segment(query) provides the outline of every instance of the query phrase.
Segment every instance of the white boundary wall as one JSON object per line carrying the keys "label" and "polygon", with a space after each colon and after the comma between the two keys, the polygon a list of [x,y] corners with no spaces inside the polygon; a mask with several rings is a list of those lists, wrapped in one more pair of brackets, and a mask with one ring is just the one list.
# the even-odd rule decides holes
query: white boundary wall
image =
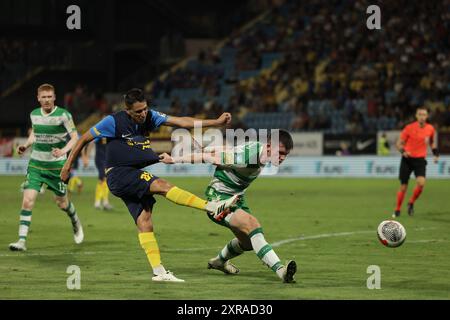
{"label": "white boundary wall", "polygon": [[[336,157],[332,156],[326,157],[297,157],[291,156],[285,161],[276,173],[274,170],[265,170],[266,176],[283,177],[347,177],[376,178],[397,178],[400,162],[400,157],[386,156],[388,157],[372,156],[358,156]],[[147,168],[151,173],[161,177],[178,176],[212,176],[215,167],[207,164],[183,164],[171,165],[157,164]],[[28,162],[28,159],[6,158],[0,158],[0,175],[25,175]],[[428,163],[427,170],[427,177],[434,178],[450,178],[450,156],[442,156],[438,164],[434,164],[431,157],[427,158]],[[94,165],[94,161],[91,160],[88,167],[79,169],[77,173],[81,176],[97,176],[97,171]]]}

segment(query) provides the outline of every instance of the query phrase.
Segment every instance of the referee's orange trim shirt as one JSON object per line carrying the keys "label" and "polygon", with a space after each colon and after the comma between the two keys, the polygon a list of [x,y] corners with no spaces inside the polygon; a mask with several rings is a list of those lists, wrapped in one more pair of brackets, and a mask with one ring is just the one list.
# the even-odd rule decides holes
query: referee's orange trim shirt
{"label": "referee's orange trim shirt", "polygon": [[406,126],[401,133],[400,137],[405,143],[404,149],[409,153],[411,157],[416,158],[425,158],[427,154],[427,145],[432,143],[434,138],[435,130],[433,126],[427,123],[422,128],[417,121]]}

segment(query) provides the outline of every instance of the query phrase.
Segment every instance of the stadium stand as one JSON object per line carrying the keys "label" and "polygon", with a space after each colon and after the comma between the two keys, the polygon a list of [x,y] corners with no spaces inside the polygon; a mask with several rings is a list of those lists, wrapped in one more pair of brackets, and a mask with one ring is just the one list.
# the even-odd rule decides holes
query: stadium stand
{"label": "stadium stand", "polygon": [[4,38],[0,38],[0,92],[2,94],[17,82],[24,78],[28,73],[32,73],[35,69],[45,64],[54,65],[62,64],[67,53],[66,47],[62,41],[39,41],[11,40]]}
{"label": "stadium stand", "polygon": [[[151,103],[161,111],[177,115],[210,115],[225,111],[233,112],[236,123],[248,127],[279,127],[295,131],[322,131],[326,133],[358,133],[401,128],[412,119],[415,107],[425,105],[430,109],[432,122],[440,132],[450,131],[450,105],[449,0],[421,2],[411,5],[405,0],[396,1],[383,6],[382,30],[367,32],[365,20],[361,18],[369,2],[361,0],[342,1],[336,0],[328,1],[312,0],[308,1],[286,1],[264,13],[241,29],[237,29],[216,48],[202,50],[197,56],[188,58],[145,87],[153,98]],[[25,41],[0,38],[0,89],[1,95],[43,64],[54,66],[63,64],[68,55],[64,42]],[[83,92],[84,83],[71,92],[67,92],[65,102],[69,109],[76,111],[77,123],[89,117],[90,113],[103,109],[105,104],[99,93]],[[107,105],[114,109],[109,100]]]}
{"label": "stadium stand", "polygon": [[[162,111],[177,110],[197,110],[198,106],[208,107],[216,103],[218,109],[238,111],[239,117],[247,126],[261,128],[280,127],[292,130],[305,131],[321,130],[327,133],[358,133],[402,128],[412,118],[415,106],[426,105],[431,111],[432,121],[442,131],[450,130],[450,71],[448,1],[421,2],[411,7],[405,0],[397,1],[383,8],[383,29],[375,31],[368,36],[365,23],[356,12],[365,12],[367,1],[288,1],[281,6],[274,8],[241,34],[231,36],[219,49],[203,52],[163,78],[155,81],[151,87],[154,102]],[[430,16],[435,16],[434,21],[426,18]]]}

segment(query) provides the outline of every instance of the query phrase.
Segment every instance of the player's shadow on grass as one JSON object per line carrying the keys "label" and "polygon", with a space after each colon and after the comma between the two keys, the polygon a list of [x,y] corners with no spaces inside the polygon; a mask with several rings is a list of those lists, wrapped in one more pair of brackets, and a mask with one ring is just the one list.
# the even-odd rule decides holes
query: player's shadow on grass
{"label": "player's shadow on grass", "polygon": [[250,270],[252,269],[241,270],[239,274],[225,274],[218,270],[204,269],[199,269],[195,270],[191,269],[186,270],[182,270],[178,267],[177,272],[191,273],[193,276],[200,277],[208,276],[212,280],[229,283],[231,284],[236,283],[261,284],[263,285],[269,283],[277,283],[282,281],[272,271],[263,269],[257,270],[256,269]]}

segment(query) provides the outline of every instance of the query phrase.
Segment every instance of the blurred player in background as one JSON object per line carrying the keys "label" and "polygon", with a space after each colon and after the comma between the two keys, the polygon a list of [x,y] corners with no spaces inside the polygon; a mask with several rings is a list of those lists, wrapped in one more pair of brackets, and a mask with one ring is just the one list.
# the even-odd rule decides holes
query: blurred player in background
{"label": "blurred player in background", "polygon": [[197,120],[203,127],[218,126],[223,126],[231,122],[231,115],[227,113],[222,114],[219,118],[203,120],[187,117],[179,117],[171,116],[149,109],[143,91],[139,89],[131,89],[124,95],[126,109],[106,117],[86,132],[76,144],[61,172],[61,178],[64,182],[68,179],[71,166],[83,147],[88,143],[95,139],[107,138],[106,153],[106,171],[107,183],[112,193],[124,201],[137,226],[139,241],[146,254],[153,271],[152,281],[184,282],[176,277],[162,265],[159,248],[153,230],[152,212],[156,194],[163,196],[174,203],[209,212],[217,219],[222,219],[229,211],[229,207],[236,203],[237,197],[222,201],[206,201],[142,169],[160,161],[159,156],[152,151],[148,134],[162,125],[192,128]]}
{"label": "blurred player in background", "polygon": [[106,179],[106,150],[107,138],[98,138],[92,142],[85,148],[87,151],[85,156],[83,160],[84,165],[87,166],[88,159],[95,144],[95,165],[97,169],[98,173],[98,180],[95,191],[95,199],[94,206],[96,209],[111,210],[113,209],[109,201],[109,190]]}
{"label": "blurred player in background", "polygon": [[390,145],[385,132],[383,132],[378,140],[377,149],[377,155],[382,156],[386,156],[390,155]]}
{"label": "blurred player in background", "polygon": [[271,157],[278,153],[278,157],[273,164],[277,166],[283,162],[293,147],[293,141],[291,136],[287,131],[279,130],[279,139],[278,144],[272,146],[270,134],[266,145],[253,141],[228,150],[221,147],[206,153],[184,155],[180,157],[172,157],[165,153],[161,155],[162,162],[169,164],[174,163],[209,162],[217,166],[212,180],[207,188],[205,193],[209,201],[221,201],[229,199],[235,195],[239,195],[239,200],[230,214],[220,221],[210,218],[214,222],[230,229],[236,237],[228,242],[215,258],[210,259],[208,263],[208,269],[216,269],[228,274],[237,274],[240,270],[229,261],[247,251],[253,250],[261,261],[276,273],[283,282],[290,283],[295,282],[294,277],[297,267],[295,261],[288,261],[286,265],[283,265],[274,250],[265,239],[262,228],[257,218],[252,215],[244,197],[245,191],[261,172],[263,167],[271,161]]}
{"label": "blurred player in background", "polygon": [[[66,160],[66,155],[76,143],[78,139],[78,135],[70,113],[66,110],[55,105],[55,88],[49,84],[42,84],[37,91],[37,98],[41,106],[31,112],[30,116],[32,124],[32,130],[25,144],[18,147],[19,154],[23,154],[32,145],[32,150],[27,170],[26,180],[24,186],[22,206],[20,214],[19,237],[18,241],[9,245],[10,250],[17,251],[25,251],[28,232],[31,223],[32,211],[38,194],[45,183],[55,194],[55,201],[60,209],[66,212],[72,223],[75,243],[80,244],[83,240],[84,236],[82,227],[73,203],[68,200],[66,184],[60,178],[60,172]],[[70,135],[70,140],[65,139]]]}
{"label": "blurred player in background", "polygon": [[83,149],[80,156],[78,156],[74,163],[74,165],[70,173],[70,179],[69,179],[67,188],[69,192],[69,194],[74,193],[76,189],[78,194],[82,193],[83,186],[83,182],[79,175],[78,176],[78,171],[80,167],[80,157],[82,158],[85,157],[86,149],[87,148],[83,148]]}
{"label": "blurred player in background", "polygon": [[406,126],[401,133],[396,146],[402,156],[399,173],[399,179],[401,184],[400,189],[397,193],[397,204],[392,218],[400,216],[402,203],[406,193],[410,176],[413,171],[416,178],[416,186],[411,197],[408,202],[408,213],[411,217],[414,213],[414,204],[421,194],[425,185],[426,169],[427,163],[426,159],[427,153],[427,146],[430,145],[434,156],[434,162],[437,163],[439,158],[439,153],[435,138],[436,132],[433,126],[427,122],[428,116],[428,110],[424,107],[418,107],[416,113],[416,121]]}

